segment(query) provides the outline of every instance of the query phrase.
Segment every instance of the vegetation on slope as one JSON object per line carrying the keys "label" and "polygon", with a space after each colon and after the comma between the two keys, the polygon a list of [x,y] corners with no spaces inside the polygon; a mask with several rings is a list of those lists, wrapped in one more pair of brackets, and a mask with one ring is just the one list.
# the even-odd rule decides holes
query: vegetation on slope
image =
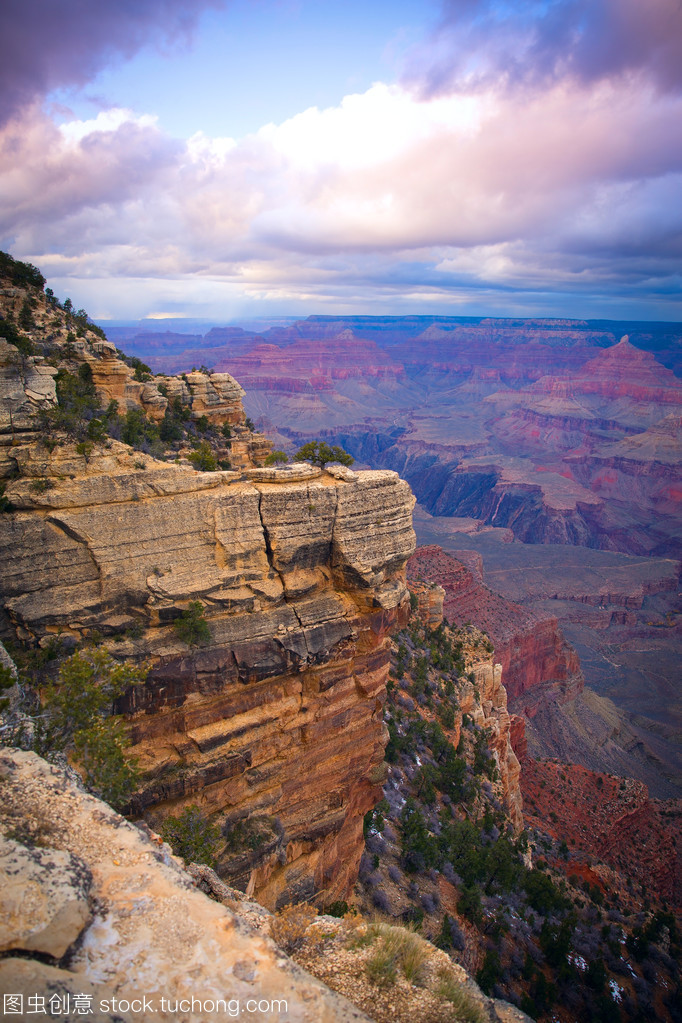
{"label": "vegetation on slope", "polygon": [[133,381],[154,385],[159,395],[169,399],[163,417],[158,423],[142,407],[120,408],[115,400],[102,403],[93,381],[92,367],[81,351],[84,343],[89,356],[94,354],[93,343],[107,339],[104,331],[92,321],[84,309],[75,310],[69,297],[61,303],[49,288],[44,290],[45,279],[37,268],[0,251],[0,280],[10,286],[0,304],[0,336],[15,347],[24,358],[39,356],[56,368],[57,406],[40,410],[37,424],[48,447],[64,440],[75,440],[86,457],[96,443],[106,442],[108,438],[122,441],[135,449],[161,459],[187,456],[190,463],[203,472],[230,468],[232,443],[255,432],[250,419],[237,426],[216,425],[205,415],[192,414],[190,385],[186,374],[181,375],[187,387],[182,397],[170,394],[163,379],[157,380],[149,367],[139,359],[117,350],[118,357],[133,370]]}
{"label": "vegetation on slope", "polygon": [[408,628],[394,639],[392,669],[385,715],[390,737],[386,753],[390,768],[382,802],[367,816],[365,825],[367,845],[361,868],[360,893],[365,912],[378,912],[417,926],[474,975],[487,993],[515,1003],[535,1019],[602,1021],[678,1020],[680,930],[674,916],[664,905],[644,905],[608,882],[611,875],[601,870],[599,887],[557,868],[557,860],[573,855],[565,843],[536,829],[514,837],[498,783],[496,760],[490,755],[486,734],[461,707],[469,706],[472,684],[471,664],[491,657],[486,637],[469,627],[428,630],[414,614]]}

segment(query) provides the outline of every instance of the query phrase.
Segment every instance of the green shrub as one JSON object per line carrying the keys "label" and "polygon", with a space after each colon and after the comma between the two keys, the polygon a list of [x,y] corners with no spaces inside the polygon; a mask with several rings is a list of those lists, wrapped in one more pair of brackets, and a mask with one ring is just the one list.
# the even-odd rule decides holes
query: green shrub
{"label": "green shrub", "polygon": [[[14,675],[10,669],[4,665],[0,663],[0,693],[9,691],[13,688],[16,682]],[[9,706],[9,698],[0,696],[0,714],[7,710]]]}
{"label": "green shrub", "polygon": [[324,442],[316,441],[311,441],[302,446],[294,456],[294,460],[299,461],[308,461],[315,465],[323,467],[328,463],[333,462],[338,462],[349,467],[354,461],[353,457],[338,446],[331,447]]}
{"label": "green shrub", "polygon": [[129,744],[121,717],[112,716],[114,700],[124,694],[131,686],[140,684],[146,679],[147,669],[115,662],[105,650],[98,649],[85,652],[77,652],[65,661],[59,672],[58,680],[45,687],[43,713],[36,722],[34,746],[42,756],[61,751],[70,753],[89,790],[116,808],[123,807],[135,787],[138,775],[136,765],[124,754]]}
{"label": "green shrub", "polygon": [[499,953],[497,951],[489,949],[485,954],[484,961],[476,976],[476,981],[484,992],[489,995],[492,994],[493,987],[499,979],[501,975],[501,965]]}
{"label": "green shrub", "polygon": [[286,463],[288,460],[286,453],[280,450],[276,450],[268,454],[264,464],[267,466]]}
{"label": "green shrub", "polygon": [[8,253],[0,250],[0,277],[7,278],[18,287],[35,287],[42,291],[45,284],[45,279],[37,267],[32,264],[17,260]]}
{"label": "green shrub", "polygon": [[216,458],[208,441],[204,440],[199,445],[196,450],[189,455],[189,460],[196,470],[201,471],[216,471],[218,467]]}
{"label": "green shrub", "polygon": [[175,854],[182,857],[187,863],[193,862],[206,864],[211,867],[215,866],[217,852],[221,838],[220,828],[209,821],[199,806],[192,803],[184,809],[180,815],[167,817],[161,826],[160,832],[165,841],[171,846]]}
{"label": "green shrub", "polygon": [[179,639],[190,646],[199,646],[209,641],[211,637],[209,626],[204,617],[204,608],[200,601],[192,601],[188,607],[174,622],[174,629]]}
{"label": "green shrub", "polygon": [[344,917],[349,911],[348,903],[344,900],[336,900],[328,905],[324,910],[325,914],[338,918]]}

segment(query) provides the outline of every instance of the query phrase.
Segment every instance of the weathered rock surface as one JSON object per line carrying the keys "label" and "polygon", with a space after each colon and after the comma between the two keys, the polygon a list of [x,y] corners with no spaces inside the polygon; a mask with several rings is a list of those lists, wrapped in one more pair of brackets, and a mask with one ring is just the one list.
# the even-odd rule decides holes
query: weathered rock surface
{"label": "weathered rock surface", "polygon": [[[508,711],[506,690],[502,665],[497,662],[497,653],[483,656],[481,644],[475,646],[476,654],[470,654],[468,667],[472,674],[467,681],[462,682],[454,721],[452,741],[457,746],[461,732],[463,714],[469,714],[476,723],[486,729],[489,736],[489,747],[495,756],[500,776],[501,794],[514,829],[518,834],[523,827],[521,790],[519,784],[520,766],[516,748],[512,741],[512,719]],[[453,596],[441,585],[424,581],[432,564],[428,548],[420,548],[408,561],[409,592],[417,597],[417,613],[428,629],[435,629],[443,620],[446,603]],[[451,624],[455,624],[454,617],[447,615]],[[439,554],[445,554],[437,547]],[[457,563],[465,572],[464,566]]]}
{"label": "weathered rock surface", "polygon": [[29,848],[14,840],[0,835],[0,951],[5,952],[15,949],[42,952],[59,959],[78,938],[90,915],[88,899],[91,878],[86,865],[68,852],[36,847]]}
{"label": "weathered rock surface", "polygon": [[416,597],[418,614],[429,629],[436,629],[443,621],[444,617],[443,606],[444,608],[445,591],[442,586],[435,583],[426,583],[418,579],[410,578],[410,592]]}
{"label": "weathered rock surface", "polygon": [[[410,515],[414,501],[407,485],[391,472],[364,472],[346,480],[303,467],[242,477],[230,472],[200,473],[144,458],[115,442],[94,451],[87,462],[72,447],[17,446],[14,451],[23,476],[6,487],[16,511],[0,519],[0,554],[5,568],[0,585],[5,633],[44,644],[57,634],[75,639],[100,634],[116,657],[152,660],[148,681],[120,702],[147,782],[134,800],[134,810],[155,818],[195,801],[229,828],[257,829],[270,835],[258,855],[246,844],[223,854],[220,869],[267,904],[324,891],[329,899],[343,896],[354,881],[362,848],[362,817],[380,795],[384,743],[382,710],[388,666],[388,632],[406,612],[405,563],[415,547]],[[212,639],[192,651],[179,639],[172,623],[191,601],[201,601]],[[50,481],[46,489],[31,486],[35,476]]]}
{"label": "weathered rock surface", "polygon": [[652,800],[645,785],[633,779],[620,778],[612,774],[592,771],[578,765],[528,759],[524,764],[522,779],[526,815],[528,822],[567,842],[575,853],[582,853],[607,863],[629,881],[635,880],[648,894],[671,901],[679,907],[682,903],[682,800]]}
{"label": "weathered rock surface", "polygon": [[523,829],[522,805],[523,801],[519,780],[521,770],[518,757],[511,742],[511,718],[507,706],[507,693],[503,681],[502,666],[491,659],[473,666],[474,681],[470,691],[461,701],[462,712],[471,714],[475,722],[486,730],[489,736],[488,744],[495,756],[499,771],[502,796],[516,835]]}
{"label": "weathered rock surface", "polygon": [[175,377],[152,376],[145,366],[129,366],[115,346],[94,329],[79,327],[79,337],[73,333],[73,324],[64,309],[51,303],[38,288],[4,288],[0,287],[0,319],[8,315],[14,321],[23,302],[28,299],[32,307],[33,326],[24,336],[24,345],[35,354],[22,353],[0,335],[0,477],[11,476],[16,469],[12,449],[18,434],[20,439],[35,437],[37,432],[35,413],[56,405],[56,365],[73,374],[87,366],[103,409],[115,401],[122,416],[129,410],[142,410],[148,418],[158,423],[163,419],[170,403],[180,403],[190,420],[205,420],[212,427],[229,427],[230,433],[223,442],[233,466],[241,469],[262,463],[272,447],[267,439],[248,425],[242,402],[244,390],[231,375],[202,369]]}
{"label": "weathered rock surface", "polygon": [[[7,957],[0,964],[0,991],[24,995],[27,1011],[30,998],[70,997],[71,1019],[122,1020],[212,1023],[240,1011],[256,1021],[294,1020],[306,1023],[360,1023],[369,1017],[294,964],[241,914],[206,897],[168,851],[81,788],[65,771],[47,764],[34,754],[3,749],[0,754],[3,794],[0,822],[3,833],[20,826],[41,834],[41,849],[12,841],[11,874],[0,878],[0,897],[4,905],[19,908],[3,917],[2,932],[4,949],[23,948],[23,958]],[[80,908],[86,899],[87,915],[66,927],[39,930],[48,909],[55,910],[71,896]],[[41,961],[25,957],[35,950],[42,954]],[[79,1011],[74,999],[84,995]],[[68,950],[68,966],[61,959]]]}
{"label": "weathered rock surface", "polygon": [[53,405],[56,400],[56,391],[54,379],[57,370],[47,365],[42,357],[28,357],[23,355],[13,346],[0,337],[0,433],[6,433],[10,435],[30,429],[32,425],[31,417],[41,408]]}

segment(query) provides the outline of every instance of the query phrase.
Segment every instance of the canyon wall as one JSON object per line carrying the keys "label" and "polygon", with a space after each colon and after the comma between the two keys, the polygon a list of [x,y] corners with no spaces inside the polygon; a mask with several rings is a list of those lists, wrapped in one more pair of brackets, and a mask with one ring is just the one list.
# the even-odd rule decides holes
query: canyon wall
{"label": "canyon wall", "polygon": [[[462,735],[464,715],[468,715],[488,734],[488,746],[495,758],[499,774],[499,794],[516,835],[523,829],[522,800],[520,785],[520,763],[512,732],[519,733],[519,721],[523,732],[523,720],[509,715],[503,668],[491,650],[488,642],[478,629],[463,631],[464,654],[467,675],[458,679],[456,706],[452,723],[448,730],[453,746],[457,747]],[[411,602],[417,617],[427,630],[434,630],[444,622],[447,598],[452,596],[442,585],[419,578],[419,567],[428,563],[428,552],[421,547],[408,561],[408,574]]]}
{"label": "canyon wall", "polygon": [[[383,777],[384,728],[381,714],[389,659],[388,633],[407,613],[404,566],[415,545],[410,515],[414,501],[407,485],[392,472],[323,471],[311,466],[201,473],[152,459],[111,440],[84,456],[70,443],[49,450],[37,443],[15,443],[10,452],[20,474],[5,490],[15,510],[0,519],[2,630],[5,635],[43,646],[58,637],[64,647],[86,639],[104,642],[115,657],[152,663],[147,682],[120,701],[145,779],[132,808],[152,820],[196,802],[222,824],[227,836],[219,870],[268,905],[325,892],[325,901],[344,896],[355,879],[363,844],[362,816],[379,798]],[[179,639],[173,623],[193,601],[200,601],[211,641],[191,649]]]}
{"label": "canyon wall", "polygon": [[552,688],[563,703],[580,693],[584,685],[579,660],[574,650],[565,640],[555,617],[545,616],[504,598],[487,587],[482,580],[482,561],[480,555],[472,551],[460,551],[457,559],[434,545],[419,548],[409,561],[408,576],[438,582],[445,589],[444,612],[450,623],[459,624],[470,621],[488,634],[495,648],[495,658],[502,666],[502,675],[509,699],[527,704],[530,716],[539,692]]}

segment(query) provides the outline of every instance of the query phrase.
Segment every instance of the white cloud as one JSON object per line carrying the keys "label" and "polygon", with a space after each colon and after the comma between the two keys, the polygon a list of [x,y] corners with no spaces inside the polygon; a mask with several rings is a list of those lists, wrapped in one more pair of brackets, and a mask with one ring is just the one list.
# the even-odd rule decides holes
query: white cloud
{"label": "white cloud", "polygon": [[65,122],[59,125],[59,131],[66,142],[74,146],[81,142],[86,137],[98,133],[115,132],[125,124],[133,124],[143,129],[155,127],[158,119],[152,115],[135,115],[130,109],[114,107],[104,111],[99,112],[95,118],[84,120],[76,120]]}
{"label": "white cloud", "polygon": [[310,171],[330,167],[340,171],[351,171],[371,167],[398,158],[439,131],[446,130],[451,136],[464,138],[477,133],[491,101],[485,96],[452,96],[421,102],[412,93],[397,85],[376,83],[364,93],[346,96],[338,106],[321,110],[314,106],[279,125],[269,124],[260,129],[256,137],[268,145],[292,167]]}
{"label": "white cloud", "polygon": [[671,240],[680,227],[682,140],[675,129],[682,119],[682,98],[658,95],[634,79],[626,83],[597,82],[569,88],[563,83],[523,96],[494,91],[421,99],[403,87],[379,83],[327,110],[313,108],[240,140],[195,134],[185,143],[165,137],[153,118],[115,107],[88,121],[71,121],[58,128],[36,108],[5,128],[0,138],[0,231],[3,246],[61,276],[111,282],[112,303],[126,306],[126,289],[113,281],[136,281],[128,290],[138,315],[143,292],[139,281],[154,280],[154,312],[176,307],[182,287],[192,285],[197,303],[259,294],[269,300],[334,301],[344,294],[361,303],[365,294],[411,296],[420,303],[439,296],[457,302],[456,289],[531,286],[575,289],[632,287],[636,255],[642,263],[640,280],[666,280],[678,255]]}

